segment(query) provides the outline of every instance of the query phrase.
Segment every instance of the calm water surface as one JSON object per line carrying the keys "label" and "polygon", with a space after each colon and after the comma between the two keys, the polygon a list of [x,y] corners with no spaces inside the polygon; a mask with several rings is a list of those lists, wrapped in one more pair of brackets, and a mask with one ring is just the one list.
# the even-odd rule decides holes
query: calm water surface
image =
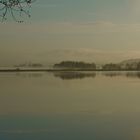
{"label": "calm water surface", "polygon": [[95,73],[89,72],[61,72],[49,73],[0,73],[0,140],[140,140],[140,73],[136,72],[99,72]]}

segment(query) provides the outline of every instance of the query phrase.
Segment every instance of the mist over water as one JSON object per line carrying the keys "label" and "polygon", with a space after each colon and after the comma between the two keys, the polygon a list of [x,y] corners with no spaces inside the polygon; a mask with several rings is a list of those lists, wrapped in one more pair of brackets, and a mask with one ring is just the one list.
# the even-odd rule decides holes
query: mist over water
{"label": "mist over water", "polygon": [[10,139],[19,140],[56,140],[93,140],[93,139],[98,140],[139,140],[140,136],[139,134],[140,126],[140,93],[139,95],[140,79],[140,72],[53,72],[30,72],[24,73],[21,72],[17,73],[0,73],[0,139],[5,140],[12,140]]}

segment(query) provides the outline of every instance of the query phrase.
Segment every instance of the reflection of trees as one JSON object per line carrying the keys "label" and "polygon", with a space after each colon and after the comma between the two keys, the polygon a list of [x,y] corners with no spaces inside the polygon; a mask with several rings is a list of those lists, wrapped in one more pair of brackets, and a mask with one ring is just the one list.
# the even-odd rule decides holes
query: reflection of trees
{"label": "reflection of trees", "polygon": [[126,77],[135,78],[140,78],[140,72],[134,72],[130,73],[132,72],[127,72],[126,75]]}
{"label": "reflection of trees", "polygon": [[[62,71],[64,72],[55,72],[53,73],[55,77],[62,78],[60,79],[67,80],[78,79],[91,78],[95,78],[96,74],[95,72],[68,72]],[[112,77],[110,78],[116,77],[120,77],[135,78],[140,78],[140,72],[101,72],[100,74],[105,76],[108,77]],[[97,76],[99,74],[98,72]]]}
{"label": "reflection of trees", "polygon": [[16,77],[17,76],[24,78],[38,78],[43,76],[43,73],[16,73]]}
{"label": "reflection of trees", "polygon": [[114,77],[124,75],[123,73],[119,72],[105,72],[104,74],[104,72],[101,74],[109,77]]}
{"label": "reflection of trees", "polygon": [[78,79],[88,78],[92,77],[90,78],[94,78],[96,75],[96,73],[91,73],[77,72],[54,72],[54,76],[57,77],[58,77],[64,80]]}
{"label": "reflection of trees", "polygon": [[140,72],[105,72],[104,74],[104,72],[101,74],[108,77],[112,77],[123,76],[130,78],[140,78]]}

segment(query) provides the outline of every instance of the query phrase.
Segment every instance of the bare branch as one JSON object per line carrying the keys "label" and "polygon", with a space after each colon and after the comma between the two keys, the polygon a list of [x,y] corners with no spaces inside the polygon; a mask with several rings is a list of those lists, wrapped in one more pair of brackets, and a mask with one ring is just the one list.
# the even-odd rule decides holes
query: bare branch
{"label": "bare branch", "polygon": [[30,17],[29,10],[29,9],[31,6],[31,4],[36,0],[0,0],[0,17],[2,18],[2,22],[3,21],[7,19],[7,14],[10,13],[11,17],[17,22],[24,22],[22,21],[17,19],[17,13],[19,13],[21,17],[22,14],[24,14],[29,17]]}

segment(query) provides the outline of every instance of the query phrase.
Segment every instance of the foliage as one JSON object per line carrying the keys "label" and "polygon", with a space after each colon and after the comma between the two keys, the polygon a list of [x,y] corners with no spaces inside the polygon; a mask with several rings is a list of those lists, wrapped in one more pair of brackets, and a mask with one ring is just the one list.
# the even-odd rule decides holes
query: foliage
{"label": "foliage", "polygon": [[104,70],[120,70],[121,69],[119,65],[118,64],[114,64],[110,63],[112,64],[106,64],[101,68]]}
{"label": "foliage", "polygon": [[95,63],[87,63],[83,62],[71,61],[62,61],[61,63],[57,64],[54,65],[55,68],[75,68],[88,69],[96,69],[96,67]]}

